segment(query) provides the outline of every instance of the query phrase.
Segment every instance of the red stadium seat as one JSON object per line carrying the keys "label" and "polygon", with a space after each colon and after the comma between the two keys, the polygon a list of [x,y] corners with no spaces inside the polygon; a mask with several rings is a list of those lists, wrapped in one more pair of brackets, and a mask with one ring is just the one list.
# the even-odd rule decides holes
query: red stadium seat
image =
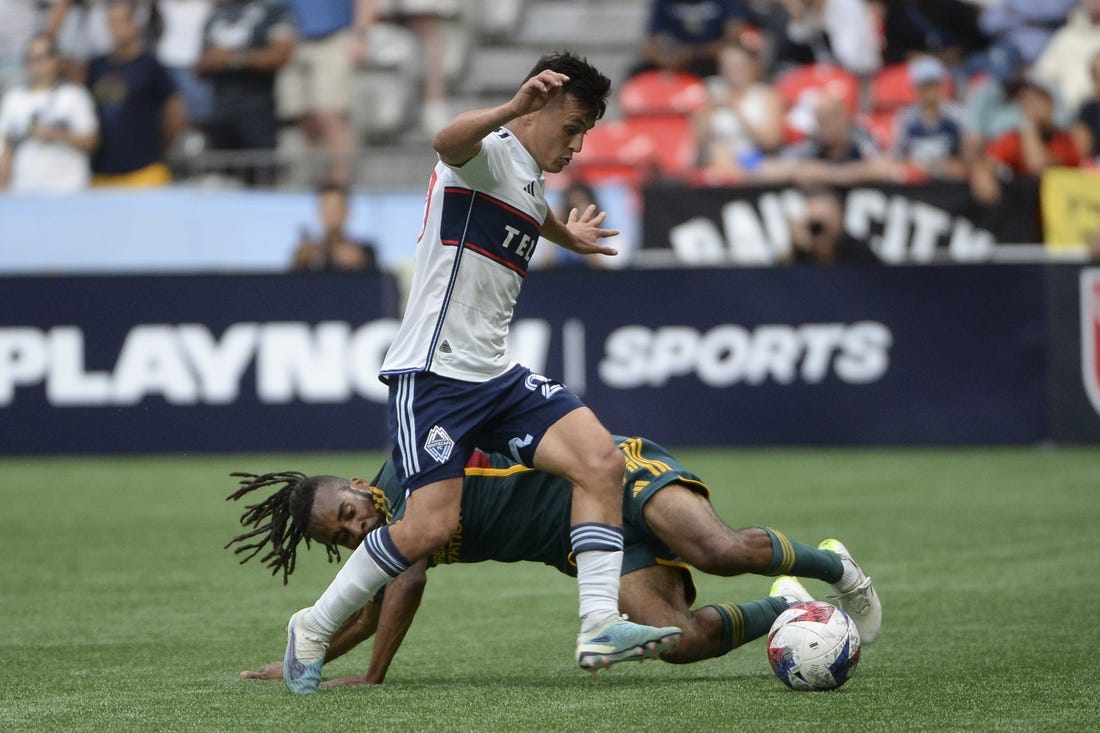
{"label": "red stadium seat", "polygon": [[856,76],[842,67],[824,64],[814,64],[796,68],[782,74],[776,81],[776,88],[785,105],[789,108],[795,105],[804,94],[811,91],[833,95],[843,100],[851,112],[855,114],[859,107],[860,97],[860,82]]}
{"label": "red stadium seat", "polygon": [[[917,98],[917,90],[910,80],[908,63],[902,62],[887,66],[881,69],[872,77],[869,88],[871,108],[877,112],[893,111],[916,102]],[[954,85],[949,77],[945,77],[944,81],[947,98],[954,98]]]}
{"label": "red stadium seat", "polygon": [[685,179],[691,175],[696,166],[697,154],[691,119],[685,116],[667,115],[632,116],[624,121],[629,135],[634,138],[648,138],[652,145],[652,158],[658,171],[664,176]]}
{"label": "red stadium seat", "polygon": [[654,142],[650,137],[637,135],[622,121],[605,121],[598,124],[585,136],[582,150],[575,155],[569,169],[576,177],[590,184],[595,184],[615,180],[639,184],[650,175],[655,164]]}
{"label": "red stadium seat", "polygon": [[873,111],[866,115],[862,115],[858,118],[858,122],[869,131],[884,150],[891,150],[896,132],[895,125],[895,113],[892,109],[885,111]]}
{"label": "red stadium seat", "polygon": [[648,71],[637,74],[624,82],[618,94],[619,105],[624,117],[643,115],[689,115],[705,103],[707,98],[707,88],[699,77],[689,73],[666,71]]}
{"label": "red stadium seat", "polygon": [[579,178],[589,183],[597,183],[610,180],[621,180],[636,184],[641,184],[657,175],[688,180],[696,168],[696,149],[691,122],[688,117],[675,115],[647,115],[600,123],[586,136],[582,150],[574,158],[569,170]]}

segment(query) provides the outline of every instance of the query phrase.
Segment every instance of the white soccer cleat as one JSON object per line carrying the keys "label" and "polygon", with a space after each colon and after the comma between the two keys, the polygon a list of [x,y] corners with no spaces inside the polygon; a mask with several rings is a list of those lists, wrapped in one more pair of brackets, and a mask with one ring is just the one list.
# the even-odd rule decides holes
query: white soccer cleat
{"label": "white soccer cleat", "polygon": [[651,627],[630,622],[625,615],[612,615],[589,632],[578,634],[576,660],[581,668],[594,673],[599,669],[606,669],[621,661],[639,661],[658,658],[661,653],[673,647],[684,635],[679,627]]}
{"label": "white soccer cleat", "polygon": [[831,585],[837,594],[828,598],[838,600],[838,605],[851,617],[857,628],[862,644],[871,644],[879,634],[882,623],[882,610],[881,603],[869,577],[863,571],[851,556],[849,552],[839,540],[830,538],[822,541],[817,548],[836,553],[841,559],[845,567],[845,574],[854,569],[855,579],[846,585],[840,582]]}
{"label": "white soccer cleat", "polygon": [[288,642],[283,664],[283,676],[284,682],[289,691],[296,694],[309,694],[317,692],[321,681],[321,672],[325,659],[329,640],[320,633],[306,625],[303,617],[309,608],[298,611],[290,618],[287,628]]}
{"label": "white soccer cleat", "polygon": [[773,582],[769,595],[773,597],[782,597],[790,604],[813,601],[813,597],[797,578],[787,575],[783,575],[777,577]]}

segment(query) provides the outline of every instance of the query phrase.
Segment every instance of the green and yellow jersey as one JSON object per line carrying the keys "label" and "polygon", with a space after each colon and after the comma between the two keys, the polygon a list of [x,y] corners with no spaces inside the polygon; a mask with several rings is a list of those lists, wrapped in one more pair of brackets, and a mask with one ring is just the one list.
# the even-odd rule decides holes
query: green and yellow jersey
{"label": "green and yellow jersey", "polygon": [[[502,455],[476,453],[465,469],[459,529],[447,544],[433,553],[431,564],[470,563],[492,560],[504,562],[532,561],[546,563],[571,576],[577,575],[569,539],[572,487],[568,480],[523,466]],[[644,438],[615,436],[616,441],[625,458],[625,477],[623,487],[624,546],[623,574],[656,564],[679,564],[672,551],[650,531],[644,520],[643,509],[650,498],[663,488],[675,482],[709,497],[709,491],[700,478],[686,469],[660,445]],[[389,522],[399,521],[405,512],[406,495],[389,460],[372,482],[372,489]]]}

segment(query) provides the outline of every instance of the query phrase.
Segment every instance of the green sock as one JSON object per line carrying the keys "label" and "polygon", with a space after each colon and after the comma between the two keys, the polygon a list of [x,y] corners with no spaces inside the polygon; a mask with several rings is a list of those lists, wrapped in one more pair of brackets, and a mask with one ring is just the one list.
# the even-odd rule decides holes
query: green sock
{"label": "green sock", "polygon": [[777,617],[788,608],[787,602],[781,597],[771,597],[745,604],[721,603],[708,606],[718,612],[723,624],[723,637],[719,657],[740,646],[766,634]]}
{"label": "green sock", "polygon": [[843,574],[843,565],[838,555],[826,550],[821,550],[799,542],[790,540],[780,531],[765,527],[763,529],[771,539],[773,551],[773,560],[763,574],[768,575],[791,575],[816,579],[831,583],[839,582]]}

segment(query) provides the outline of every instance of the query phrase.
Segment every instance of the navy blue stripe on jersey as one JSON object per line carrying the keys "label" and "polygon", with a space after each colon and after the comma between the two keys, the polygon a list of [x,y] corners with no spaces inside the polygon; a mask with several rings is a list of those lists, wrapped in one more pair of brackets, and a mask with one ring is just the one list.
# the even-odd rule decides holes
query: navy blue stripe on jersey
{"label": "navy blue stripe on jersey", "polygon": [[[448,225],[453,232],[460,232],[453,244],[457,245],[465,241],[474,215],[473,197],[467,196],[466,202],[454,199],[449,193],[453,190],[469,192],[469,189],[446,187],[444,191],[441,215],[440,234],[441,245],[452,246],[452,242],[448,241]],[[436,322],[429,347],[425,370],[430,370],[432,361],[446,317],[452,293],[456,283],[464,247],[458,246],[449,277],[439,316]]]}
{"label": "navy blue stripe on jersey", "polygon": [[445,246],[455,246],[472,251],[525,277],[529,262],[537,244],[541,226],[532,216],[498,198],[462,187],[446,187],[444,193],[440,230],[441,243]]}
{"label": "navy blue stripe on jersey", "polygon": [[389,534],[390,525],[385,525],[368,534],[364,542],[365,549],[381,570],[391,577],[396,577],[409,567],[409,562],[398,549]]}
{"label": "navy blue stripe on jersey", "polygon": [[622,551],[624,546],[623,539],[623,529],[599,523],[582,523],[573,526],[570,531],[571,544],[575,555],[588,551]]}
{"label": "navy blue stripe on jersey", "polygon": [[412,407],[413,403],[415,375],[410,374],[402,374],[397,377],[396,402],[396,414],[398,441],[403,473],[407,476],[420,471],[416,441],[416,430],[415,419]]}

